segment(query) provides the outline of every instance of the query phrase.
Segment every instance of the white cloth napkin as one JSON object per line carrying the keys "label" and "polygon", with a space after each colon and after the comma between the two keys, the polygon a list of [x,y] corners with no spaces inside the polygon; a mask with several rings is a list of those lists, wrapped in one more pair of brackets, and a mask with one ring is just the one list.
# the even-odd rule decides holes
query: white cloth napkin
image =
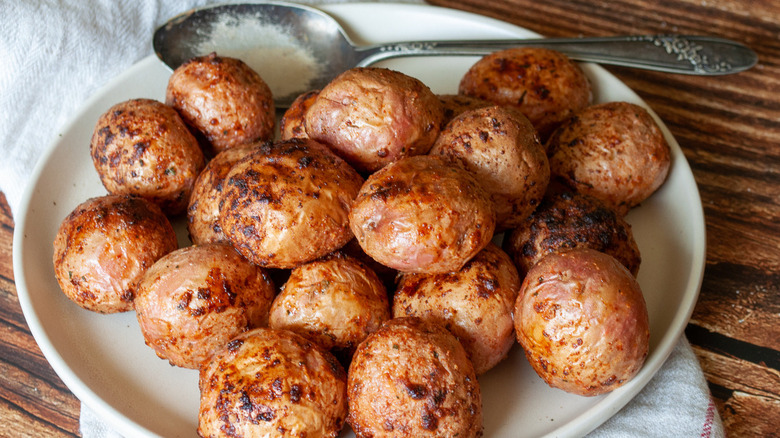
{"label": "white cloth napkin", "polygon": [[[87,2],[63,0],[0,1],[0,105],[0,189],[4,192],[13,212],[17,209],[30,174],[43,150],[87,98],[106,82],[136,62],[152,53],[151,38],[156,27],[175,14],[214,1],[204,0],[94,0]],[[589,435],[593,437],[724,437],[723,426],[713,403],[700,366],[687,340],[682,337],[663,367],[642,391],[616,415]],[[86,438],[120,436],[82,403],[81,433]],[[312,0],[304,3],[315,4],[337,0]]]}

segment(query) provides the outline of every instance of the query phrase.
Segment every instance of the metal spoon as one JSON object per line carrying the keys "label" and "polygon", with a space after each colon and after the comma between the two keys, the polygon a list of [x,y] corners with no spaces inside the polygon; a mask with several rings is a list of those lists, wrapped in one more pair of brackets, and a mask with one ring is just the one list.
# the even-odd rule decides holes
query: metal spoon
{"label": "metal spoon", "polygon": [[272,2],[264,3],[219,5],[197,9],[178,15],[156,30],[153,41],[154,50],[159,58],[173,70],[192,57],[215,52],[221,55],[241,58],[260,73],[271,88],[278,108],[287,108],[300,93],[321,88],[337,75],[352,67],[367,66],[388,58],[408,56],[453,55],[483,56],[498,50],[523,46],[543,47],[557,50],[576,60],[690,75],[722,75],[744,71],[757,63],[757,54],[743,45],[726,39],[702,36],[660,35],[578,38],[556,38],[454,41],[422,41],[390,43],[366,46],[356,46],[335,19],[320,10],[296,4]]}

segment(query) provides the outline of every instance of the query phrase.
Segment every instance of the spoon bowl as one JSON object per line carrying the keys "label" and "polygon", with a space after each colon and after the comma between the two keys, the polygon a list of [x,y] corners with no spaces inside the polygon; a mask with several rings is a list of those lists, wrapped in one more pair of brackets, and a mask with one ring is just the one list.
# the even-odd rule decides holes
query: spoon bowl
{"label": "spoon bowl", "polygon": [[307,91],[323,88],[337,75],[350,68],[369,65],[392,57],[444,55],[483,56],[498,50],[524,46],[543,47],[557,50],[576,60],[682,74],[721,75],[745,71],[757,63],[757,56],[752,50],[736,42],[716,37],[673,35],[644,35],[579,38],[545,38],[461,41],[411,41],[362,46],[356,45],[334,18],[313,7],[281,2],[228,4],[199,8],[178,15],[156,30],[152,41],[156,55],[172,70],[192,58],[212,53],[241,59],[258,72],[271,88],[277,107],[286,109],[297,96]]}

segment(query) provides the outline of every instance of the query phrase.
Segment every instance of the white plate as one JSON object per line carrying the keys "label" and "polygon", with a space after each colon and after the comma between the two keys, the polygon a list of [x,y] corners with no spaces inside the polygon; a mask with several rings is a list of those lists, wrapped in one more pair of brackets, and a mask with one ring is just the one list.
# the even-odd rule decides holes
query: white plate
{"label": "white plate", "polygon": [[[14,239],[14,272],[20,301],[30,329],[53,368],[75,395],[126,436],[195,436],[199,398],[196,372],[170,366],[145,345],[134,314],[102,315],[83,310],[68,300],[56,284],[52,264],[52,243],[61,220],[77,205],[92,196],[105,194],[89,156],[88,145],[96,119],[110,106],[124,100],[141,97],[163,99],[169,71],[152,56],[135,65],[96,94],[56,140],[38,164],[19,211]],[[484,393],[485,437],[544,436],[578,436],[589,432],[613,415],[642,389],[666,359],[686,325],[698,295],[704,264],[705,244],[703,211],[694,178],[677,142],[661,123],[672,150],[673,165],[668,179],[661,189],[628,216],[644,260],[638,278],[646,298],[651,322],[650,354],[643,369],[631,382],[609,394],[588,399],[550,388],[533,372],[517,345],[508,359],[479,379]],[[506,23],[473,14],[429,6],[376,4],[336,4],[322,7],[336,16],[359,44],[421,39],[450,39],[524,37],[536,34]],[[455,93],[459,79],[476,58],[434,57],[401,59],[383,64],[421,79],[437,93]],[[596,101],[628,101],[646,106],[636,94],[599,66],[585,64],[584,68],[594,84]]]}

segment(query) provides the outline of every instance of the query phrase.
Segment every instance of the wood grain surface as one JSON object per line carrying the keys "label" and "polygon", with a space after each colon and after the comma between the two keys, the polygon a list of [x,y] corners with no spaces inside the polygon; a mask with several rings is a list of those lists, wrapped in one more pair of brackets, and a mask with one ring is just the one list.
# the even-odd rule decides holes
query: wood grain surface
{"label": "wood grain surface", "polygon": [[[430,4],[469,11],[501,19],[549,36],[588,36],[636,33],[683,33],[715,35],[740,41],[752,47],[759,55],[759,64],[751,70],[736,75],[708,78],[647,72],[615,67],[606,68],[637,92],[665,122],[679,142],[691,166],[702,197],[707,230],[707,253],[706,268],[700,296],[686,333],[702,365],[729,437],[779,436],[780,424],[780,2],[776,0],[690,0],[668,1],[623,0],[606,1],[588,0],[431,0]],[[79,402],[52,371],[30,333],[18,304],[12,267],[13,220],[4,196],[0,195],[0,419],[0,437],[43,437],[78,436]]]}

